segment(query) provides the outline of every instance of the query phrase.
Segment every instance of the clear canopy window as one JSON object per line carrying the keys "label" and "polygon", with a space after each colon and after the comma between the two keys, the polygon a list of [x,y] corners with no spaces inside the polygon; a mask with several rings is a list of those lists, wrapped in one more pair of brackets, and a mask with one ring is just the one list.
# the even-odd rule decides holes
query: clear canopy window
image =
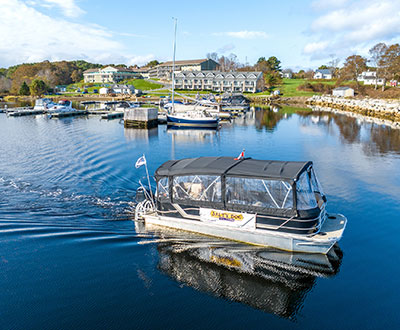
{"label": "clear canopy window", "polygon": [[309,172],[304,172],[300,175],[299,179],[296,183],[297,205],[297,209],[301,210],[305,210],[312,209],[317,207],[317,203],[314,191],[312,187],[308,173]]}
{"label": "clear canopy window", "polygon": [[162,177],[157,183],[157,190],[156,194],[159,200],[165,199],[169,199],[169,194],[168,181],[168,177]]}
{"label": "clear canopy window", "polygon": [[191,175],[189,176],[178,176],[174,177],[173,182],[173,198],[177,200],[192,200],[199,201],[218,202],[222,202],[221,181],[221,176],[201,175]]}
{"label": "clear canopy window", "polygon": [[253,179],[248,178],[226,177],[226,190],[227,202],[233,204],[249,205],[269,208],[288,209],[293,208],[293,195],[292,186],[287,182],[280,180],[275,180]]}

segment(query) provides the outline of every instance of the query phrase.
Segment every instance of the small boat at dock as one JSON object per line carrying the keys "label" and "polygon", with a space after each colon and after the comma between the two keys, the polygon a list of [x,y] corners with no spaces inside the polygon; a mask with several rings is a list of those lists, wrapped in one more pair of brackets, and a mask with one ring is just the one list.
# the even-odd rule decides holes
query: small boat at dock
{"label": "small boat at dock", "polygon": [[184,127],[205,128],[219,128],[219,116],[214,116],[210,114],[206,111],[196,111],[192,109],[186,112],[169,114],[166,115],[167,123],[168,126]]}
{"label": "small boat at dock", "polygon": [[149,198],[144,202],[152,206],[144,211],[140,202],[137,207],[136,217],[150,224],[168,227],[256,245],[273,247],[288,251],[327,254],[336,242],[341,238],[347,222],[347,218],[340,214],[327,214],[326,209],[326,198],[315,174],[312,162],[301,162],[258,160],[247,158],[236,159],[231,157],[200,157],[168,161],[160,166],[156,171],[157,190],[154,199]]}
{"label": "small boat at dock", "polygon": [[70,112],[77,111],[76,109],[72,107],[72,103],[71,101],[66,99],[62,99],[56,104],[52,103],[52,104],[48,106],[47,111],[49,114],[60,113]]}

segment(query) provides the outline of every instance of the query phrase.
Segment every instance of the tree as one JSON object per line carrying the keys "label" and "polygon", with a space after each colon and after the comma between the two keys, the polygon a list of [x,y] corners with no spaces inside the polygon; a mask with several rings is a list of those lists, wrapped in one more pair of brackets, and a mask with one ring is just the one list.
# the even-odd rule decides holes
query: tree
{"label": "tree", "polygon": [[71,74],[71,80],[75,83],[80,81],[81,79],[82,81],[83,76],[82,72],[79,68],[78,70],[74,70]]}
{"label": "tree", "polygon": [[211,52],[213,53],[207,53],[207,56],[206,54],[207,59],[211,59],[217,62],[218,62],[218,54],[215,52]]}
{"label": "tree", "polygon": [[367,66],[366,65],[366,59],[363,57],[359,55],[352,55],[348,57],[347,57],[341,72],[343,77],[343,78],[356,81],[357,85],[358,86],[359,86],[358,77],[362,72],[366,70]]}
{"label": "tree", "polygon": [[279,84],[281,84],[282,80],[282,79],[279,73],[274,71],[274,72],[265,73],[264,76],[265,87],[270,88]]}
{"label": "tree", "polygon": [[304,78],[308,79],[312,79],[314,75],[314,71],[310,69],[308,70],[304,73]]}
{"label": "tree", "polygon": [[34,79],[31,84],[29,88],[30,88],[30,94],[32,95],[39,96],[43,94],[47,91],[48,88],[46,84],[43,80],[38,79]]}
{"label": "tree", "polygon": [[324,69],[328,69],[328,66],[326,65],[322,65],[317,69],[321,70]]}
{"label": "tree", "polygon": [[383,82],[382,91],[384,91],[385,86],[387,78],[388,79],[394,79],[396,75],[400,74],[400,45],[398,44],[394,44],[386,48],[384,53],[383,54],[379,63],[380,67],[382,68],[384,81]]}
{"label": "tree", "polygon": [[280,72],[281,70],[281,65],[280,67],[281,61],[276,58],[278,57],[272,56],[270,57],[269,57],[267,61],[269,65],[270,71]]}
{"label": "tree", "polygon": [[270,56],[267,61],[264,57],[260,57],[257,62],[255,66],[257,70],[262,72],[265,73],[279,72],[281,71],[281,67],[280,66],[281,62],[274,56]]}
{"label": "tree", "polygon": [[329,61],[328,65],[328,69],[330,69],[333,77],[338,77],[340,72],[338,66],[340,62],[340,59],[334,57],[334,54],[332,54],[331,57],[331,61]]}
{"label": "tree", "polygon": [[25,81],[21,84],[21,86],[19,91],[19,95],[30,95],[30,91],[29,87]]}
{"label": "tree", "polygon": [[379,78],[384,75],[383,69],[382,67],[383,61],[382,63],[382,58],[388,47],[385,43],[378,43],[369,50],[370,57],[370,61],[376,68],[375,91],[377,88],[377,83]]}
{"label": "tree", "polygon": [[148,67],[152,67],[156,66],[160,64],[160,62],[156,60],[153,60],[149,62],[144,66]]}

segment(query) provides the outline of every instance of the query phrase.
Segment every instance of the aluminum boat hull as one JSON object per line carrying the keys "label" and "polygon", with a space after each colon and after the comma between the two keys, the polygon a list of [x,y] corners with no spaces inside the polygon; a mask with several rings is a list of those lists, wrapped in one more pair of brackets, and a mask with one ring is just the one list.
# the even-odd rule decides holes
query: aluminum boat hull
{"label": "aluminum boat hull", "polygon": [[268,247],[272,247],[283,250],[294,252],[317,253],[327,254],[336,242],[340,240],[347,222],[347,218],[340,214],[330,214],[324,222],[319,233],[310,236],[289,234],[280,232],[275,232],[271,230],[259,229],[228,228],[224,226],[186,219],[163,216],[153,213],[144,216],[145,223],[155,225],[197,233],[240,242],[250,244]]}

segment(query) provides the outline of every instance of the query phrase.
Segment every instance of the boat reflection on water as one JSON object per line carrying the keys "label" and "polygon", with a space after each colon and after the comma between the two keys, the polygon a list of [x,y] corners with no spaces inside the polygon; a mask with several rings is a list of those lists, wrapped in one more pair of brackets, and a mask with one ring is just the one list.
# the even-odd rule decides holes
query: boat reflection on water
{"label": "boat reflection on water", "polygon": [[211,141],[218,135],[218,130],[214,129],[196,128],[186,128],[172,127],[168,127],[166,132],[173,137],[174,142],[194,142]]}
{"label": "boat reflection on water", "polygon": [[150,142],[148,141],[152,139],[158,137],[158,129],[157,127],[155,128],[146,129],[130,128],[124,128],[124,135],[126,140],[129,141],[137,141],[137,140],[145,142]]}
{"label": "boat reflection on water", "polygon": [[336,244],[327,255],[317,254],[291,253],[272,249],[260,248],[198,235],[136,223],[136,232],[159,236],[157,249],[159,253],[158,267],[160,271],[178,282],[218,297],[248,305],[254,308],[286,318],[295,319],[298,311],[302,306],[306,295],[314,286],[318,277],[330,277],[335,275],[339,270],[343,254]]}

